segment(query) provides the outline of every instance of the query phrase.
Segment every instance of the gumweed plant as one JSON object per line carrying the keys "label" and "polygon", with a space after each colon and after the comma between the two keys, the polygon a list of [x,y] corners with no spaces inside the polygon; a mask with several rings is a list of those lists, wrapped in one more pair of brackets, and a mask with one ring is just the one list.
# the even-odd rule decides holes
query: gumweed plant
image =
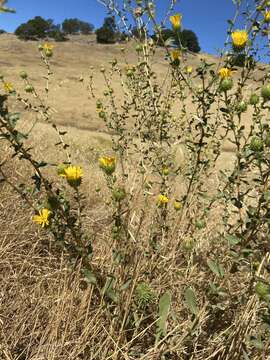
{"label": "gumweed plant", "polygon": [[[242,1],[235,0],[236,16],[229,22],[227,39],[219,60],[213,61],[199,56],[198,64],[194,66],[193,55],[181,42],[182,14],[174,12],[175,1],[171,1],[163,20],[158,23],[155,2],[146,0],[124,0],[121,7],[115,0],[98,0],[118,19],[119,31],[133,37],[128,18],[134,21],[138,35],[130,39],[136,58],[130,64],[124,43],[121,49],[121,59],[114,58],[98,70],[105,84],[103,95],[97,95],[95,84],[96,69],[91,69],[87,94],[96,100],[96,115],[105,126],[111,140],[111,148],[97,152],[93,168],[102,176],[97,188],[98,203],[104,203],[104,217],[101,221],[101,235],[109,250],[103,257],[102,269],[96,267],[95,231],[87,227],[86,215],[90,201],[83,187],[87,173],[91,174],[90,166],[82,168],[72,157],[72,148],[65,142],[65,134],[54,121],[54,112],[50,105],[50,84],[53,79],[51,60],[58,49],[48,42],[39,45],[38,50],[45,69],[45,98],[40,95],[26,72],[20,72],[25,94],[20,94],[16,86],[1,74],[2,92],[0,99],[0,137],[10,147],[12,155],[1,158],[0,176],[16,192],[33,212],[30,220],[43,232],[48,232],[73,265],[81,264],[82,275],[92,287],[98,311],[106,322],[99,332],[110,331],[109,345],[104,351],[103,358],[114,359],[182,359],[266,359],[269,354],[270,294],[269,276],[270,188],[270,126],[268,121],[270,106],[270,78],[268,66],[259,61],[261,55],[269,54],[269,1],[257,0],[242,13]],[[8,104],[11,100],[37,115],[53,127],[59,140],[56,146],[63,159],[61,164],[48,164],[46,160],[37,161],[31,148],[26,145],[32,131],[26,134],[19,131],[20,114],[9,111]],[[26,163],[32,178],[26,183],[17,185],[4,170],[14,159]],[[156,56],[162,56],[167,70],[163,77],[155,70]],[[175,37],[165,40],[163,29],[166,23]],[[227,147],[232,148],[229,165],[223,162]],[[236,25],[239,14],[243,19],[240,30]],[[121,96],[117,95],[116,87],[120,84]],[[150,28],[156,36],[149,37]]]}

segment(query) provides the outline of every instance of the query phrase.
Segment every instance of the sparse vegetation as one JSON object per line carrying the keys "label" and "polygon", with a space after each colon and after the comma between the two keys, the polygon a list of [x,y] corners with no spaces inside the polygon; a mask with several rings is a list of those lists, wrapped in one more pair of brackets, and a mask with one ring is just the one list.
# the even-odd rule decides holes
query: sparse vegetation
{"label": "sparse vegetation", "polygon": [[[270,356],[270,183],[270,135],[269,118],[270,84],[269,65],[263,65],[255,59],[269,53],[269,42],[266,36],[270,21],[269,1],[256,0],[254,7],[235,0],[236,14],[228,23],[228,35],[222,56],[216,60],[203,54],[198,57],[187,52],[188,44],[181,37],[181,14],[174,14],[172,0],[170,12],[171,33],[179,40],[173,50],[165,40],[161,49],[152,38],[140,35],[153,28],[158,44],[164,34],[155,17],[154,2],[137,0],[134,9],[129,1],[124,1],[125,12],[113,1],[100,0],[116,15],[105,19],[103,27],[97,30],[98,41],[105,44],[115,41],[118,35],[116,20],[130,34],[129,20],[135,13],[138,36],[125,46],[97,46],[96,55],[87,61],[83,55],[77,70],[68,72],[64,67],[63,82],[55,75],[55,67],[63,68],[59,53],[66,50],[69,59],[73,45],[76,60],[80,48],[78,44],[54,44],[42,41],[37,47],[42,68],[30,64],[29,69],[21,69],[14,82],[4,70],[0,77],[2,90],[0,94],[0,226],[2,237],[0,244],[0,266],[1,280],[0,356],[5,360],[75,360],[179,359],[209,360],[267,360]],[[96,130],[104,130],[104,135],[67,127],[73,108],[92,109],[94,103],[98,120]],[[54,23],[37,18],[39,36],[44,39]],[[87,122],[92,126],[93,114],[84,113],[82,124],[74,116],[77,128]],[[240,14],[245,25],[239,30],[235,25]],[[59,107],[64,92],[68,96],[63,102],[67,112]],[[237,56],[242,57],[241,69],[234,64]],[[85,74],[81,73],[83,61],[86,61]],[[102,53],[102,66],[96,59]],[[85,102],[77,102],[85,93]],[[60,124],[61,116],[65,122],[65,127]]]}

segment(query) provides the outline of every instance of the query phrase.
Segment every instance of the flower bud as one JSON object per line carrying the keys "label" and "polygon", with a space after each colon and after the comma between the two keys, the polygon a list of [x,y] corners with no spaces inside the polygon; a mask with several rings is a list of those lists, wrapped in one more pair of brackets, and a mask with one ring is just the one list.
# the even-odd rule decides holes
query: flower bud
{"label": "flower bud", "polygon": [[239,102],[236,106],[236,110],[238,113],[242,113],[246,111],[247,109],[247,103],[243,100]]}
{"label": "flower bud", "polygon": [[119,189],[115,189],[112,194],[113,195],[113,199],[118,202],[119,202],[125,199],[126,195],[125,189],[123,188],[117,188]]}
{"label": "flower bud", "polygon": [[231,78],[227,78],[223,80],[222,80],[219,87],[220,90],[225,92],[231,90],[233,86],[233,80]]}
{"label": "flower bud", "polygon": [[259,102],[259,97],[258,95],[254,93],[254,94],[251,95],[249,101],[250,105],[257,105]]}
{"label": "flower bud", "polygon": [[270,100],[270,84],[263,86],[261,90],[261,95],[264,100],[265,101],[266,101]]}
{"label": "flower bud", "polygon": [[25,91],[28,93],[33,93],[34,89],[34,87],[33,86],[28,84],[27,86],[26,84]]}
{"label": "flower bud", "polygon": [[259,137],[255,136],[251,139],[250,146],[249,145],[250,149],[251,150],[255,152],[259,152],[263,151],[264,146],[264,142]]}
{"label": "flower bud", "polygon": [[23,70],[20,74],[20,77],[23,79],[27,79],[28,78],[28,74],[24,71]]}

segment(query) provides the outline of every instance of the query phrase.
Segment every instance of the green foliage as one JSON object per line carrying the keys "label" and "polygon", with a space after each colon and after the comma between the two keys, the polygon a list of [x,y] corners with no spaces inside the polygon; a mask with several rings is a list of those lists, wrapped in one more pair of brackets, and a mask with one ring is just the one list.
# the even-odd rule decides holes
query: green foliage
{"label": "green foliage", "polygon": [[43,39],[47,37],[53,38],[57,41],[63,41],[67,40],[64,35],[61,31],[59,26],[55,25],[51,19],[46,20],[39,16],[34,17],[36,18],[31,19],[26,23],[21,24],[15,31],[15,33],[20,39],[25,40],[36,40]]}
{"label": "green foliage", "polygon": [[104,19],[104,22],[102,27],[96,30],[96,34],[97,40],[98,43],[111,44],[115,43],[117,39],[117,35],[115,19],[114,17],[108,17]]}
{"label": "green foliage", "polygon": [[167,330],[167,322],[170,311],[171,305],[171,295],[168,291],[167,293],[163,294],[160,299],[159,302],[159,313],[158,311],[159,318],[157,324],[157,328],[156,339],[158,340],[161,336],[166,336]]}
{"label": "green foliage", "polygon": [[182,46],[195,53],[201,52],[200,51],[201,49],[199,43],[198,38],[194,31],[186,29],[184,29],[184,30],[180,32],[180,37]]}
{"label": "green foliage", "polygon": [[195,294],[192,288],[187,288],[185,291],[185,301],[186,305],[190,312],[194,315],[198,315],[199,310],[198,307],[196,299]]}
{"label": "green foliage", "polygon": [[36,18],[31,19],[26,23],[21,24],[15,31],[15,33],[20,39],[27,40],[36,40],[41,39],[46,37],[48,32],[50,31],[52,25],[50,20],[46,20],[39,16],[34,17]]}
{"label": "green foliage", "polygon": [[176,32],[170,29],[164,28],[157,32],[152,36],[152,37],[154,41],[155,41],[157,45],[162,46],[169,44],[171,46],[188,49],[190,51],[197,53],[201,51],[199,44],[198,38],[194,31],[185,29],[176,33]]}
{"label": "green foliage", "polygon": [[170,29],[164,28],[159,32],[155,33],[152,37],[154,41],[155,41],[157,45],[162,46],[166,43],[168,39],[172,39],[173,42],[177,42],[177,38],[174,36],[176,36],[174,31]]}
{"label": "green foliage", "polygon": [[80,20],[76,18],[72,18],[68,19],[65,19],[62,24],[62,29],[65,34],[77,34],[79,33],[87,35],[92,33],[94,29],[94,26],[91,24]]}
{"label": "green foliage", "polygon": [[136,298],[136,302],[139,308],[143,308],[143,309],[150,305],[155,301],[156,297],[156,295],[152,289],[149,284],[145,283],[138,283],[136,287],[135,294]]}

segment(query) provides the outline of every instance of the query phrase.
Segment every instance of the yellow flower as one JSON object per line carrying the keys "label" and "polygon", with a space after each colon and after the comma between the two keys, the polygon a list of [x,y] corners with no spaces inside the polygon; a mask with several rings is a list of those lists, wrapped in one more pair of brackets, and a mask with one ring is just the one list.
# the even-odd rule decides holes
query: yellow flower
{"label": "yellow flower", "polygon": [[169,168],[165,167],[162,169],[162,174],[166,176],[168,176],[170,172]]}
{"label": "yellow flower", "polygon": [[189,66],[186,67],[186,72],[189,74],[191,74],[193,70],[193,67],[189,65]]}
{"label": "yellow flower", "polygon": [[44,228],[45,226],[49,226],[49,217],[52,212],[48,209],[47,208],[43,208],[43,209],[39,211],[39,215],[37,215],[33,216],[32,220],[36,223],[40,225]]}
{"label": "yellow flower", "polygon": [[50,43],[44,43],[43,48],[43,49],[45,52],[48,51],[52,51],[54,49],[54,45]]}
{"label": "yellow flower", "polygon": [[115,171],[116,165],[116,158],[112,156],[113,157],[106,156],[99,158],[99,162],[100,168],[104,170],[106,174],[110,175]]}
{"label": "yellow flower", "polygon": [[51,57],[53,54],[54,45],[53,45],[50,43],[46,43],[44,44],[43,44],[42,48],[45,53],[45,54],[47,57]]}
{"label": "yellow flower", "polygon": [[165,207],[168,202],[169,202],[169,198],[167,196],[160,194],[158,195],[157,206],[160,207]]}
{"label": "yellow flower", "polygon": [[268,11],[265,11],[264,16],[264,21],[268,23],[270,22],[270,10],[266,10]]}
{"label": "yellow flower", "polygon": [[171,56],[173,61],[177,61],[179,62],[181,57],[181,53],[180,50],[174,50],[171,52]]}
{"label": "yellow flower", "polygon": [[68,166],[64,168],[63,169],[59,175],[65,177],[70,186],[79,186],[81,183],[82,177],[83,175],[82,168],[78,166]]}
{"label": "yellow flower", "polygon": [[224,67],[220,69],[218,73],[219,73],[219,75],[222,80],[228,78],[230,78],[232,76],[233,72],[231,69]]}
{"label": "yellow flower", "polygon": [[237,49],[243,49],[245,46],[248,40],[248,33],[244,30],[236,30],[231,34],[233,46]]}
{"label": "yellow flower", "polygon": [[182,204],[178,201],[176,200],[174,203],[174,208],[177,212],[178,211],[182,208]]}
{"label": "yellow flower", "polygon": [[4,85],[4,90],[5,88],[6,92],[10,93],[14,91],[14,87],[12,83],[6,82],[4,82],[3,87]]}
{"label": "yellow flower", "polygon": [[181,27],[182,15],[178,13],[179,14],[176,14],[172,16],[170,16],[170,21],[174,30],[179,30]]}

